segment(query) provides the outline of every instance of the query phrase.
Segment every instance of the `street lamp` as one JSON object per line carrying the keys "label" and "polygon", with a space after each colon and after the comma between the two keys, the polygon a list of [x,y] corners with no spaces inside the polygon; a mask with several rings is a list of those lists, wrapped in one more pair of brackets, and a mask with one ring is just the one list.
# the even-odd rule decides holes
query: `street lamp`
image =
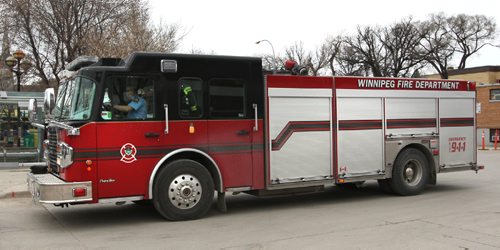
{"label": "street lamp", "polygon": [[[20,84],[21,79],[21,75],[26,73],[31,67],[31,62],[27,59],[25,59],[25,54],[22,50],[18,49],[10,56],[5,60],[5,64],[9,67],[9,70],[16,74],[17,82],[17,92],[20,92],[21,89]],[[19,104],[17,106],[17,115],[18,137],[18,141],[17,143],[19,147],[21,144],[22,131],[21,122],[21,114]]]}
{"label": "street lamp", "polygon": [[10,68],[8,69],[14,73],[15,73],[17,80],[17,91],[20,92],[20,85],[21,75],[27,72],[31,67],[31,62],[27,59],[23,59],[25,58],[25,54],[22,50],[18,49],[10,56],[5,60],[5,64]]}
{"label": "street lamp", "polygon": [[277,70],[277,63],[276,59],[275,52],[274,48],[272,44],[269,40],[263,39],[265,40],[260,40],[256,42],[256,44],[260,44],[262,42],[267,42],[271,47],[273,55],[273,59],[274,67],[273,74],[276,74]]}

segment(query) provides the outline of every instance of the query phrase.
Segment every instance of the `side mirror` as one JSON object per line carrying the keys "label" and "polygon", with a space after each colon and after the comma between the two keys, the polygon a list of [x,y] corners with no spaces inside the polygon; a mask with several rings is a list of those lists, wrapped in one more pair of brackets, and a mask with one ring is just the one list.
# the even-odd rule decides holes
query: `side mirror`
{"label": "side mirror", "polygon": [[37,107],[37,103],[36,99],[31,99],[29,100],[28,109],[28,118],[31,123],[36,122],[36,118],[37,112],[36,114]]}
{"label": "side mirror", "polygon": [[49,88],[45,90],[44,101],[44,110],[46,115],[50,115],[52,112],[55,106],[55,93],[54,88]]}

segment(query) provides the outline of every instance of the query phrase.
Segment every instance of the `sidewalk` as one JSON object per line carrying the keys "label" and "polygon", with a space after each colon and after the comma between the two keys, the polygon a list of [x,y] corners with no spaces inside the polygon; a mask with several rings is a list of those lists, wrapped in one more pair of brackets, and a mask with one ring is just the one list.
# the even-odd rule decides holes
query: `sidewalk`
{"label": "sidewalk", "polygon": [[496,147],[498,148],[495,150],[494,147],[485,147],[485,148],[484,150],[480,147],[478,147],[478,151],[498,151],[500,152],[500,147]]}
{"label": "sidewalk", "polygon": [[26,176],[30,169],[17,169],[15,170],[0,170],[0,199],[22,197],[29,197],[30,195],[27,188]]}

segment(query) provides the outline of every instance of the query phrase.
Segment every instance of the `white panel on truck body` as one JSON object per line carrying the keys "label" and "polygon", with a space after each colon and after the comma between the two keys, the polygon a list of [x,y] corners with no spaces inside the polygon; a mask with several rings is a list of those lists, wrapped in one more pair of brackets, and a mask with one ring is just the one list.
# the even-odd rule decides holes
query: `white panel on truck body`
{"label": "white panel on truck body", "polygon": [[[310,91],[307,89],[302,89],[302,97],[298,95],[295,88],[288,97],[286,89],[280,89],[274,92],[271,88],[269,92],[269,120],[270,175],[271,183],[274,184],[307,181],[308,180],[321,180],[327,178],[332,179],[332,110],[331,89],[325,89],[320,96],[313,94],[322,92],[315,89]],[[324,93],[329,93],[326,97]]]}
{"label": "white panel on truck body", "polygon": [[357,98],[343,98],[341,97],[337,99],[337,114],[338,122],[337,126],[338,136],[338,172],[340,177],[350,177],[368,175],[372,175],[384,169],[383,161],[384,143],[384,138],[382,126],[383,117],[382,108],[382,98],[367,98],[363,97]]}
{"label": "white panel on truck body", "polygon": [[476,162],[475,131],[475,123],[474,119],[475,115],[475,98],[464,99],[443,98],[439,100],[440,118],[440,165],[445,165],[445,167],[452,167],[455,165],[465,165]]}
{"label": "white panel on truck body", "polygon": [[362,120],[377,119],[381,119],[382,115],[382,109],[381,98],[342,98],[338,97],[337,100],[337,120]]}
{"label": "white panel on truck body", "polygon": [[385,108],[386,112],[385,116],[387,124],[386,134],[399,135],[409,135],[438,133],[437,126],[437,99],[433,98],[386,98],[386,103]]}

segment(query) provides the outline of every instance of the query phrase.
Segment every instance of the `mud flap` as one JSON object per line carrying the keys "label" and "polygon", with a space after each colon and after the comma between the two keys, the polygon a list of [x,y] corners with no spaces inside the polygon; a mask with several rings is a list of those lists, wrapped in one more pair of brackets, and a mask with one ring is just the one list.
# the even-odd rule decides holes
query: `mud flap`
{"label": "mud flap", "polygon": [[225,213],[227,212],[227,208],[225,198],[225,192],[218,192],[217,199],[217,206],[219,211],[223,213]]}

